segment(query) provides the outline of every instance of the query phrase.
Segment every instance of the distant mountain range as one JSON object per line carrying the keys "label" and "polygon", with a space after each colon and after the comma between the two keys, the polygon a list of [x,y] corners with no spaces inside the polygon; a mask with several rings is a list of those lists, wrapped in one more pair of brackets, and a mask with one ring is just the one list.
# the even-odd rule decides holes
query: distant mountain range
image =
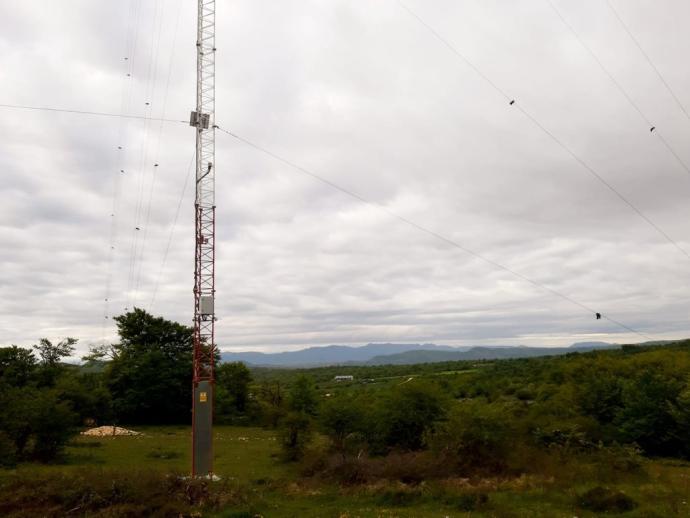
{"label": "distant mountain range", "polygon": [[234,362],[239,361],[256,366],[289,367],[310,367],[332,365],[371,365],[427,363],[447,361],[519,358],[565,354],[571,352],[582,352],[594,350],[619,348],[619,345],[602,342],[580,342],[567,347],[486,346],[459,347],[431,344],[394,344],[390,343],[372,344],[357,347],[353,346],[333,345],[321,347],[312,347],[296,351],[273,353],[249,352],[221,352],[221,359],[225,362]]}

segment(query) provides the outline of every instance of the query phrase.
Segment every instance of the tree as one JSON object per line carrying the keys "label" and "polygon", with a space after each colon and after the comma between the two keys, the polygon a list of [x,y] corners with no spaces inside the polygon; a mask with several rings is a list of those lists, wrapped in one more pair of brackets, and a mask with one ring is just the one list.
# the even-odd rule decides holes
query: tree
{"label": "tree", "polygon": [[68,402],[59,401],[53,392],[45,391],[40,391],[32,403],[31,416],[31,426],[33,438],[31,456],[37,460],[45,462],[53,460],[61,454],[67,442],[73,433],[77,416],[72,411]]}
{"label": "tree", "polygon": [[32,346],[39,353],[39,384],[49,387],[54,386],[58,378],[64,371],[64,365],[61,363],[62,359],[71,356],[75,349],[74,345],[77,343],[77,339],[71,338],[67,338],[54,345],[48,338],[42,338],[37,345]]}
{"label": "tree", "polygon": [[44,462],[52,460],[60,454],[73,431],[77,416],[71,411],[69,403],[59,400],[52,389],[29,387],[17,388],[13,387],[0,391],[0,429],[3,433],[6,449],[8,440],[12,446],[11,456],[20,459],[36,459]]}
{"label": "tree", "polygon": [[291,412],[282,420],[281,437],[281,443],[285,460],[290,461],[294,461],[298,460],[303,456],[305,449],[311,438],[312,432],[312,422],[307,414],[300,412]]}
{"label": "tree", "polygon": [[455,464],[455,468],[468,469],[480,469],[492,472],[498,471],[506,465],[509,449],[516,444],[516,435],[511,428],[511,409],[504,404],[496,403],[490,404],[480,400],[472,400],[463,402],[453,407],[446,420],[441,423],[428,435],[427,440],[433,450],[449,463]]}
{"label": "tree", "polygon": [[289,395],[289,406],[291,410],[313,416],[317,413],[318,402],[315,388],[313,380],[309,377],[301,374],[296,380],[290,390]]}
{"label": "tree", "polygon": [[93,374],[81,374],[76,371],[64,373],[57,381],[54,388],[58,399],[69,403],[70,407],[79,417],[80,423],[89,420],[102,424],[112,422],[112,405],[110,393],[105,386],[101,375]]}
{"label": "tree", "polygon": [[[0,429],[12,444],[11,458],[21,458],[23,454],[32,433],[31,420],[30,418],[31,408],[39,392],[38,390],[32,387],[25,387],[21,388],[13,387],[6,387],[0,391],[0,408],[3,410],[0,413]],[[27,401],[27,408],[22,403],[23,401]]]}
{"label": "tree", "polygon": [[341,454],[343,461],[345,460],[347,451],[361,438],[365,428],[365,408],[360,402],[350,397],[343,396],[333,398],[322,405],[319,416],[319,421],[322,429],[330,439],[334,450]]}
{"label": "tree", "polygon": [[623,405],[614,421],[620,433],[620,438],[625,442],[638,444],[648,455],[675,455],[684,445],[678,443],[673,433],[676,422],[672,414],[672,404],[678,399],[682,386],[678,381],[648,369],[638,377],[625,383],[622,396]]}
{"label": "tree", "polygon": [[35,356],[31,350],[20,348],[15,346],[0,348],[0,382],[3,382],[10,386],[16,387],[20,387],[28,384],[35,372],[37,363]]}
{"label": "tree", "polygon": [[75,349],[74,345],[76,344],[78,340],[73,338],[68,337],[54,345],[49,339],[45,338],[40,339],[39,344],[33,346],[33,348],[37,350],[41,360],[40,363],[45,367],[53,367],[60,363],[61,359],[71,356]]}
{"label": "tree", "polygon": [[690,457],[690,380],[689,378],[683,389],[678,396],[676,401],[670,404],[670,413],[676,424],[670,432],[670,435],[674,437],[682,447],[683,453],[686,458]]}
{"label": "tree", "polygon": [[0,348],[0,464],[11,464],[17,460],[32,459],[43,461],[50,461],[60,454],[73,431],[77,416],[71,411],[71,403],[60,399],[56,391],[52,388],[65,370],[59,361],[72,353],[75,339],[67,339],[55,345],[45,338],[35,347],[39,352],[41,359],[40,365],[31,350],[17,347]]}
{"label": "tree", "polygon": [[227,363],[223,363],[216,368],[216,396],[217,412],[223,414],[246,414],[249,402],[249,386],[252,380],[251,374],[248,368],[242,362],[231,362]]}
{"label": "tree", "polygon": [[622,387],[620,378],[609,372],[599,370],[588,376],[578,384],[578,401],[585,415],[590,415],[596,418],[600,423],[605,424],[612,422],[620,408],[622,404]]}
{"label": "tree", "polygon": [[137,308],[114,318],[121,341],[113,346],[113,358],[105,372],[107,388],[111,391],[114,415],[122,422],[147,424],[181,423],[190,421],[193,336],[193,329],[160,317],[155,317],[142,309]]}
{"label": "tree", "polygon": [[286,413],[284,394],[280,382],[271,383],[265,382],[260,386],[259,393],[259,406],[262,420],[265,426],[272,428],[276,428]]}
{"label": "tree", "polygon": [[446,412],[446,403],[445,399],[437,387],[428,383],[415,382],[406,384],[396,389],[387,399],[383,401],[378,413],[378,425],[381,429],[384,446],[388,448],[398,448],[406,450],[418,450],[422,448],[424,435],[434,427],[435,423],[443,418]]}

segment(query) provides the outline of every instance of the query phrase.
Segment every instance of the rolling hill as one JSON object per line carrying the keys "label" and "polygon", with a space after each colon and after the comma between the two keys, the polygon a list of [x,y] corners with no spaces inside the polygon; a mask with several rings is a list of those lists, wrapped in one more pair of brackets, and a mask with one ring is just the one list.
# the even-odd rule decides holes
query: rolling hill
{"label": "rolling hill", "polygon": [[333,345],[321,347],[312,347],[300,350],[276,353],[248,352],[221,352],[221,360],[225,362],[238,361],[257,366],[294,367],[304,367],[334,365],[358,365],[407,364],[447,361],[533,357],[564,354],[572,352],[606,348],[615,348],[620,346],[603,342],[582,342],[566,347],[485,346],[467,347],[456,347],[432,344],[408,344],[374,343],[357,347],[353,346]]}

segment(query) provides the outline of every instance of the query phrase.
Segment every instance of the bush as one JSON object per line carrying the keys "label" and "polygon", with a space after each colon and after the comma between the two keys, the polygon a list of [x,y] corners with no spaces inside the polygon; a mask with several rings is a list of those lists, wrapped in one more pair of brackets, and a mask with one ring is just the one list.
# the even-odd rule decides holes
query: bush
{"label": "bush", "polygon": [[325,479],[336,481],[343,485],[359,485],[382,480],[395,481],[411,486],[417,486],[428,480],[441,478],[450,475],[447,464],[427,451],[415,452],[394,452],[382,457],[350,457],[343,460],[340,455],[323,453],[316,455],[312,451],[305,457],[302,467],[302,474],[306,476],[319,476]]}
{"label": "bush", "polygon": [[378,500],[381,505],[388,506],[400,507],[413,505],[416,502],[421,498],[421,493],[417,490],[412,490],[404,488],[398,488],[394,489],[390,489],[383,491]]}
{"label": "bush", "polygon": [[0,431],[0,467],[11,467],[15,465],[17,460],[17,454],[15,445],[13,441],[4,432]]}
{"label": "bush", "polygon": [[234,505],[246,505],[246,495],[228,481],[214,482],[184,478],[171,473],[166,474],[149,471],[127,471],[81,469],[63,473],[59,472],[22,474],[7,477],[0,486],[0,516],[28,517],[43,516],[136,516],[161,517],[199,516],[208,514],[201,511],[216,511]]}
{"label": "bush", "polygon": [[303,465],[302,474],[306,476],[320,476],[324,478],[337,481],[341,485],[357,485],[364,484],[374,479],[370,469],[370,463],[368,458],[361,459],[351,458],[343,460],[339,455],[316,455],[312,456],[307,456],[305,465]]}
{"label": "bush", "polygon": [[12,388],[0,392],[0,407],[3,411],[0,415],[0,427],[3,431],[3,435],[13,444],[13,451],[17,460],[24,458],[42,461],[51,461],[61,454],[66,444],[73,433],[76,419],[76,415],[72,412],[68,403],[59,401],[53,390],[24,387],[20,389]]}
{"label": "bush", "polygon": [[332,449],[341,454],[344,461],[347,453],[359,449],[364,441],[364,433],[366,429],[365,416],[365,407],[353,398],[337,397],[325,403],[321,409],[319,420],[322,430],[330,439]]}
{"label": "bush", "polygon": [[671,403],[677,401],[682,388],[679,382],[666,374],[656,372],[651,370],[644,371],[638,378],[624,382],[622,396],[623,406],[617,414],[614,423],[618,429],[621,442],[638,444],[648,455],[676,455],[686,447],[675,432],[677,428],[673,413],[673,407]]}
{"label": "bush", "polygon": [[602,448],[597,457],[598,462],[603,466],[610,468],[618,472],[631,473],[640,471],[643,465],[643,460],[640,449],[634,446],[623,446],[614,444],[614,445]]}
{"label": "bush", "polygon": [[311,421],[307,415],[301,413],[293,412],[286,416],[282,422],[281,437],[281,442],[284,460],[291,461],[295,461],[301,459],[312,434],[312,426]]}
{"label": "bush", "polygon": [[71,410],[68,404],[64,402],[57,402],[53,395],[42,393],[34,402],[32,421],[33,435],[32,454],[33,458],[44,462],[53,460],[61,454],[74,431],[75,414]]}
{"label": "bush", "polygon": [[452,506],[461,511],[474,511],[484,506],[488,503],[489,498],[487,494],[483,492],[475,492],[471,493],[466,493],[446,498],[445,503]]}
{"label": "bush", "polygon": [[291,410],[297,412],[314,416],[317,412],[318,402],[315,385],[312,378],[301,374],[294,383],[289,392],[288,403]]}
{"label": "bush", "polygon": [[622,512],[629,511],[635,508],[637,504],[633,499],[622,492],[599,486],[586,492],[578,497],[578,505],[584,509],[596,512]]}
{"label": "bush", "polygon": [[242,362],[225,362],[216,367],[216,382],[214,392],[215,420],[220,423],[237,424],[248,421],[251,408],[251,401],[249,395],[249,386],[252,380],[250,370]]}
{"label": "bush", "polygon": [[445,418],[447,401],[437,387],[428,383],[413,382],[404,385],[393,392],[381,405],[374,416],[375,421],[379,428],[380,435],[374,449],[383,450],[399,449],[406,450],[417,450],[422,449],[424,442],[424,436],[433,429],[436,423]]}
{"label": "bush", "polygon": [[587,435],[583,432],[579,431],[576,426],[571,428],[555,428],[544,430],[540,428],[536,429],[533,434],[536,441],[540,446],[545,446],[548,448],[561,450],[565,452],[584,452],[593,450],[597,445],[587,439]]}
{"label": "bush", "polygon": [[280,383],[263,383],[260,387],[258,397],[257,408],[260,419],[263,425],[269,428],[277,428],[287,412],[285,402],[285,398]]}
{"label": "bush", "polygon": [[453,409],[445,422],[441,423],[435,431],[427,436],[427,441],[434,452],[448,464],[453,464],[459,471],[481,471],[491,473],[498,473],[504,471],[508,463],[508,457],[516,438],[510,427],[511,416],[510,408],[505,405],[484,403],[480,401],[467,401],[459,404]]}

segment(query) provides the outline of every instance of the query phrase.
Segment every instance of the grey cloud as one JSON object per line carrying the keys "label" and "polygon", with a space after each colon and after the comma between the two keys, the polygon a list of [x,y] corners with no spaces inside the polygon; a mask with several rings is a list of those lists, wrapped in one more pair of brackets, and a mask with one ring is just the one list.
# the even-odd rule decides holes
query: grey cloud
{"label": "grey cloud", "polygon": [[[688,260],[662,238],[394,2],[280,2],[257,0],[218,5],[217,120],[221,125],[393,211],[658,339],[688,335]],[[456,344],[513,343],[555,345],[589,338],[623,342],[639,338],[539,289],[350,198],[219,132],[217,136],[218,260],[218,344],[224,348],[269,350],[319,344],[382,341],[432,341]],[[112,322],[103,318],[114,181],[121,167],[110,310],[115,315],[134,303],[149,308],[193,148],[193,131],[184,125],[2,109],[0,113],[0,178],[0,343],[30,344],[40,337],[76,336],[86,343],[116,339]],[[406,0],[429,23],[688,251],[690,179],[543,0],[434,2]],[[0,5],[0,102],[117,112],[121,109],[130,11],[126,2],[24,0]],[[142,2],[130,94],[124,97],[127,113],[185,119],[194,102],[195,12],[190,2]],[[602,2],[555,3],[686,163],[690,163],[690,125]],[[685,53],[690,44],[682,21],[690,15],[686,2],[616,4],[687,107],[690,82]],[[191,322],[193,255],[193,182],[189,183],[153,309],[169,318]],[[159,26],[162,30],[156,63],[150,64]],[[133,246],[144,259],[130,266]],[[155,5],[162,6],[161,24],[154,23]],[[145,205],[136,232],[138,199]],[[169,58],[173,64],[164,107]],[[180,24],[175,38],[178,4]]]}

